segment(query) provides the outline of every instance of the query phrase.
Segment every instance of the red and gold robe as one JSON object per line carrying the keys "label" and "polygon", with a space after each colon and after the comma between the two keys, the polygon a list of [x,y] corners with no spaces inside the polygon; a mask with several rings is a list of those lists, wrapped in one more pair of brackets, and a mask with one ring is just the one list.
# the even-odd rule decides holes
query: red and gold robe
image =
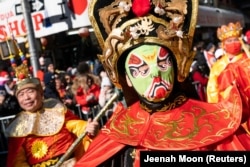
{"label": "red and gold robe", "polygon": [[170,106],[174,106],[182,102],[181,98],[176,99],[176,103],[166,104],[166,112],[157,112],[150,114],[140,106],[139,102],[135,103],[127,108],[124,108],[120,103],[117,107],[111,118],[101,132],[91,144],[89,148],[82,158],[76,163],[75,167],[89,167],[98,166],[110,158],[127,145],[135,147],[134,163],[134,167],[140,167],[140,161],[139,156],[140,150],[250,150],[250,136],[241,125],[242,117],[242,105],[241,98],[236,86],[231,85],[231,89],[227,92],[227,96],[220,102],[216,104],[211,104],[190,99],[184,100],[182,106],[167,110]]}
{"label": "red and gold robe", "polygon": [[236,63],[248,57],[246,55],[245,53],[241,53],[241,54],[234,56],[230,61],[227,55],[224,55],[218,60],[214,63],[210,71],[209,78],[207,85],[207,101],[210,103],[215,103],[219,101],[219,95],[218,88],[220,85],[221,84],[217,82],[218,78],[223,70],[227,67],[227,65],[232,63]]}
{"label": "red and gold robe", "polygon": [[[8,152],[7,167],[19,167],[46,166],[50,166],[56,163],[59,159],[68,149],[78,136],[85,130],[87,122],[82,120],[81,120],[57,101],[53,100],[47,100],[44,104],[43,110],[32,113],[25,111],[20,112],[9,126],[7,130],[7,134],[9,137],[8,142]],[[90,143],[92,139],[87,136],[83,139],[83,144],[78,147],[76,152],[74,156],[77,158],[80,158],[87,148]]]}

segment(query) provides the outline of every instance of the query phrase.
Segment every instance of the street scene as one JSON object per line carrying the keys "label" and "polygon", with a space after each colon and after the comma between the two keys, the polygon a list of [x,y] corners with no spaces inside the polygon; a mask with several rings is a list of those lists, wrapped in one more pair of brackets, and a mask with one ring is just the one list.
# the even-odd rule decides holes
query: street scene
{"label": "street scene", "polygon": [[[249,75],[250,55],[250,1],[240,0],[73,0],[0,0],[0,139],[0,167],[97,167],[110,167],[177,166],[187,163],[194,167],[208,164],[206,156],[211,165],[224,162],[239,166],[249,164],[248,152],[250,148],[250,115],[249,111],[250,83]],[[199,151],[216,152],[213,156],[208,157],[208,153],[200,154]],[[231,158],[218,158],[231,155]]]}

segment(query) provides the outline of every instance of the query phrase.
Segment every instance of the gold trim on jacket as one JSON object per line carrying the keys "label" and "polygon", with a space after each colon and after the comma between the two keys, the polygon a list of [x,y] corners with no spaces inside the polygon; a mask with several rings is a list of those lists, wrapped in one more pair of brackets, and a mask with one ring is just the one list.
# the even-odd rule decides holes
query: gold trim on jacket
{"label": "gold trim on jacket", "polygon": [[39,136],[49,136],[55,134],[59,132],[63,126],[65,119],[66,108],[62,103],[57,100],[53,99],[49,99],[44,102],[44,105],[42,109],[34,113],[29,112],[27,111],[23,111],[17,115],[17,116],[9,126],[7,129],[7,135],[10,137],[24,137],[31,134]]}

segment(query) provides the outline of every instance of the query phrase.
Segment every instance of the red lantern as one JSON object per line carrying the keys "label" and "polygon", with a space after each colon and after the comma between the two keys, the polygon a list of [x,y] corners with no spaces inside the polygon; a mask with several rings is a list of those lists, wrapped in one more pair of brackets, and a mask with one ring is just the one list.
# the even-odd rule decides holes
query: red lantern
{"label": "red lantern", "polygon": [[78,31],[79,36],[82,37],[88,37],[90,33],[89,34],[89,29],[87,28],[80,28]]}
{"label": "red lantern", "polygon": [[48,42],[46,38],[42,37],[41,39],[40,37],[40,41],[42,45],[42,46],[46,46]]}

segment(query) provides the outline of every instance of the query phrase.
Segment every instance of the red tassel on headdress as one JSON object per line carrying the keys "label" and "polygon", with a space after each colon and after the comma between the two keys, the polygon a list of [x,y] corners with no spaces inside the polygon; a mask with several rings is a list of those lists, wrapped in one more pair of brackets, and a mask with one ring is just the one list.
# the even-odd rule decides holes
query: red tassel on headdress
{"label": "red tassel on headdress", "polygon": [[134,0],[132,4],[132,10],[135,15],[139,17],[144,16],[149,13],[150,7],[150,0]]}

